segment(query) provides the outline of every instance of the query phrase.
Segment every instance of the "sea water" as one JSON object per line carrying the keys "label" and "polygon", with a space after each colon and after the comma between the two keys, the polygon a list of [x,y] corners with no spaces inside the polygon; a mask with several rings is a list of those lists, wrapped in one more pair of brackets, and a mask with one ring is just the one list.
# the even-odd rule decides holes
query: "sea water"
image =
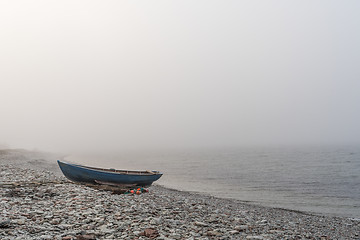
{"label": "sea water", "polygon": [[294,148],[286,147],[276,148],[246,148],[226,149],[143,152],[132,152],[100,155],[90,157],[70,156],[69,161],[101,167],[109,167],[121,169],[152,170],[158,170],[164,173],[161,179],[155,182],[163,186],[180,190],[197,192],[223,198],[230,198],[261,205],[310,212],[317,214],[326,214],[356,218],[360,218],[360,148],[354,147],[298,147]]}

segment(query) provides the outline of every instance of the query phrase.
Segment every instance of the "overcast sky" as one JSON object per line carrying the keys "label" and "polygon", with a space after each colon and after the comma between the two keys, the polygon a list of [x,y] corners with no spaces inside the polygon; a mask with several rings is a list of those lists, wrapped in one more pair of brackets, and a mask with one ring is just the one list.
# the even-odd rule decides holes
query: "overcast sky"
{"label": "overcast sky", "polygon": [[128,149],[208,147],[291,144],[360,144],[360,1],[301,0],[227,1],[195,0],[187,1],[105,1],[83,0],[4,1],[0,2],[0,143],[15,147],[62,151],[72,149]]}

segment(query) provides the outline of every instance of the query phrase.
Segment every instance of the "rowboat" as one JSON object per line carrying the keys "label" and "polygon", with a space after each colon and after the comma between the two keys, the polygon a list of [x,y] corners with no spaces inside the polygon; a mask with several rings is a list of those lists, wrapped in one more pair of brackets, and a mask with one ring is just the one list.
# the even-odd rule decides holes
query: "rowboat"
{"label": "rowboat", "polygon": [[72,181],[81,183],[100,184],[119,186],[137,186],[146,187],[150,186],[153,182],[159,179],[163,175],[158,171],[132,171],[124,170],[108,169],[92,167],[75,164],[68,163],[58,160],[58,164],[61,170],[65,176]]}

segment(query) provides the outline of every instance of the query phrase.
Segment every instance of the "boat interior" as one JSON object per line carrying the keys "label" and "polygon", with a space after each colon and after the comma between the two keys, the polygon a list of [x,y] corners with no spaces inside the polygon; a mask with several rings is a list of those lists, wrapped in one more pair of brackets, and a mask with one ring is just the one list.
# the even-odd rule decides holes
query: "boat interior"
{"label": "boat interior", "polygon": [[91,167],[79,165],[76,166],[80,167],[95,170],[103,171],[108,172],[119,173],[123,174],[136,175],[157,175],[161,173],[157,171],[152,171],[148,170],[144,171],[126,170],[122,170],[112,169],[113,168],[109,169],[101,168]]}

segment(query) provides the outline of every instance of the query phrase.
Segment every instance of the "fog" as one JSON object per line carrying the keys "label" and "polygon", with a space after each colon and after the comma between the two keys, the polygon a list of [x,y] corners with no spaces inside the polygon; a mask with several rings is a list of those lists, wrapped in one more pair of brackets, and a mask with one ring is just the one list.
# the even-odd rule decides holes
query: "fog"
{"label": "fog", "polygon": [[150,149],[235,147],[253,145],[283,145],[360,144],[360,27],[360,1],[301,0],[297,1],[210,1],[103,1],[85,0],[0,1],[0,145],[30,149],[34,148],[51,151]]}

